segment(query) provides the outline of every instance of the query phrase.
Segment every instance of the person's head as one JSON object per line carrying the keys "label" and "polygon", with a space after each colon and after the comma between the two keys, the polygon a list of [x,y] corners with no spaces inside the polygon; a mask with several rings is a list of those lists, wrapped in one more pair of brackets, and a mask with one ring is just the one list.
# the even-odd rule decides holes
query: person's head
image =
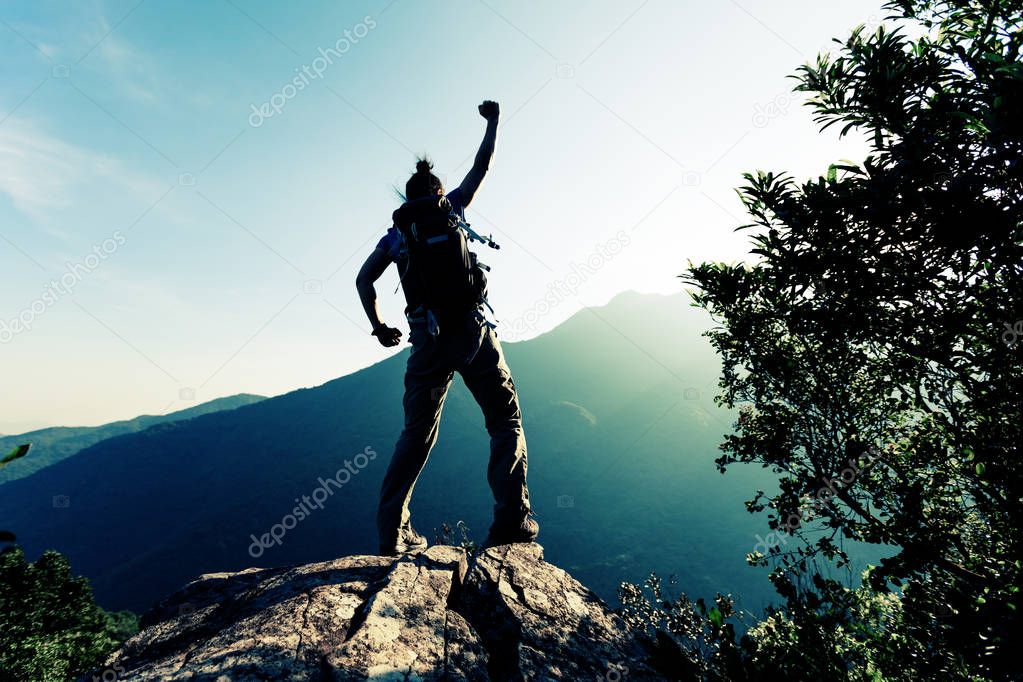
{"label": "person's head", "polygon": [[407,182],[405,188],[405,197],[407,201],[411,201],[431,196],[444,194],[444,189],[441,180],[431,172],[433,167],[428,158],[417,159],[416,171]]}

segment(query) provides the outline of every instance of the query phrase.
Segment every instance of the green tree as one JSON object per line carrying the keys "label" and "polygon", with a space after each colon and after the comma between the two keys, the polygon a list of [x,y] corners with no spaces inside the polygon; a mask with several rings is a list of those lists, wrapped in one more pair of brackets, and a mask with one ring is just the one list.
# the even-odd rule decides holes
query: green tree
{"label": "green tree", "polygon": [[76,677],[101,664],[105,657],[117,647],[121,640],[137,631],[137,619],[130,613],[107,614],[94,603],[90,586],[85,578],[72,576],[67,559],[57,552],[46,551],[35,562],[29,563],[20,547],[11,545],[0,552],[0,680],[44,682],[62,682]]}
{"label": "green tree", "polygon": [[[872,148],[863,163],[836,163],[821,177],[801,184],[782,172],[748,173],[739,194],[751,217],[754,262],[735,265],[707,263],[690,268],[685,279],[696,287],[695,300],[720,323],[709,336],[723,359],[720,403],[741,409],[735,432],[722,444],[721,471],[734,463],[760,463],[780,475],[778,494],[759,493],[747,504],[752,513],[768,509],[772,530],[796,537],[750,557],[751,562],[773,566],[772,579],[787,603],[779,619],[791,650],[806,659],[833,660],[837,671],[868,669],[862,648],[902,641],[900,651],[868,661],[881,679],[921,676],[1001,678],[1018,672],[1023,545],[1023,419],[1023,57],[1023,4],[1016,0],[901,0],[887,3],[890,23],[869,34],[861,27],[795,76],[822,128],[863,135]],[[822,577],[818,562],[843,565],[849,560],[840,543],[844,539],[894,547],[897,552],[870,572],[865,594]],[[863,606],[892,593],[899,601],[896,615],[863,619]],[[836,637],[846,634],[859,645],[835,646]]]}

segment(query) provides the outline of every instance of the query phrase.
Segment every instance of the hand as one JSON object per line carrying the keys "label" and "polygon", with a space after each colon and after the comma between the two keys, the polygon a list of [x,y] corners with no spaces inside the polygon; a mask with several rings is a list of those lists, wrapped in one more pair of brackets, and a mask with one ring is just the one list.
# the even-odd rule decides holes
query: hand
{"label": "hand", "polygon": [[500,112],[499,104],[494,101],[487,100],[478,106],[479,114],[489,122],[498,120]]}
{"label": "hand", "polygon": [[402,333],[399,329],[387,326],[386,324],[383,324],[372,333],[383,347],[391,347],[399,345]]}

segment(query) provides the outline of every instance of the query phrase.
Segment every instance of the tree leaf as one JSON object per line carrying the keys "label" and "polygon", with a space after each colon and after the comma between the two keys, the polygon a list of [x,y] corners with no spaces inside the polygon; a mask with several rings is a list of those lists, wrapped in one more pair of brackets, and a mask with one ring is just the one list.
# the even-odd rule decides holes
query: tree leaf
{"label": "tree leaf", "polygon": [[31,444],[23,444],[17,446],[0,460],[0,467],[7,465],[7,464],[28,454]]}

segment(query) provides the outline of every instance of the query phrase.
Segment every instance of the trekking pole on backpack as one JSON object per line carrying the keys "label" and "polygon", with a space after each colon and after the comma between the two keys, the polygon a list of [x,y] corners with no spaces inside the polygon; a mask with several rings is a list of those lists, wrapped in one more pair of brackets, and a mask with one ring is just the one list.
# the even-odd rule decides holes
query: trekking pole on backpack
{"label": "trekking pole on backpack", "polygon": [[496,250],[500,249],[500,245],[493,241],[492,235],[484,237],[475,232],[464,219],[456,217],[458,223],[458,227],[465,232],[470,242],[474,241],[478,241]]}
{"label": "trekking pole on backpack", "polygon": [[[496,250],[500,249],[500,245],[493,240],[492,235],[484,237],[475,232],[463,218],[455,216],[459,229],[464,231],[469,242],[477,241],[486,245]],[[485,319],[485,322],[490,328],[495,328],[498,321],[496,318],[496,312],[488,300],[485,293],[482,293],[479,302],[489,310],[491,314],[495,316],[495,323]],[[489,272],[491,267],[479,261],[473,253],[473,259],[474,265],[484,271]]]}

